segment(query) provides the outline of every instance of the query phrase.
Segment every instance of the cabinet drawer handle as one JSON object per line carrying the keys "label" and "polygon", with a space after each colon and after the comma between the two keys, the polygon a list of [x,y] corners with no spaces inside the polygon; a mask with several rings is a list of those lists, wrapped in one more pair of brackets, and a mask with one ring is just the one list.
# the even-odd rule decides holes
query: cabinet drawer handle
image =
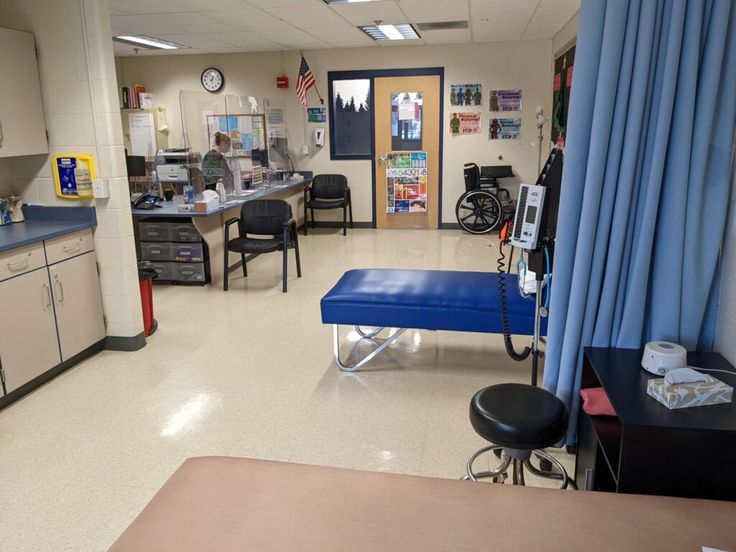
{"label": "cabinet drawer handle", "polygon": [[47,284],[43,284],[42,286],[46,300],[45,304],[45,308],[51,308],[52,302],[51,296],[51,292],[49,287]]}
{"label": "cabinet drawer handle", "polygon": [[30,254],[28,256],[20,261],[10,262],[6,263],[8,270],[13,272],[21,270],[28,268],[29,264]]}
{"label": "cabinet drawer handle", "polygon": [[63,246],[62,249],[65,253],[70,254],[72,254],[77,253],[81,251],[81,243],[76,243],[70,246]]}
{"label": "cabinet drawer handle", "polygon": [[64,298],[63,289],[63,285],[61,281],[60,280],[56,280],[57,287],[58,293],[58,303],[59,303],[63,302]]}

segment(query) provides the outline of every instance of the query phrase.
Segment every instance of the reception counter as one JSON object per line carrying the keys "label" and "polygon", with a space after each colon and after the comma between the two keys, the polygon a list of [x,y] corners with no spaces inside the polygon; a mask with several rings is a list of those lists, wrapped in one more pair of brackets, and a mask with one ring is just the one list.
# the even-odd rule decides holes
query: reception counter
{"label": "reception counter", "polygon": [[[173,201],[163,202],[160,208],[150,209],[132,209],[132,214],[137,223],[141,221],[160,221],[183,222],[191,221],[206,245],[207,257],[204,262],[206,267],[206,276],[200,283],[220,284],[223,279],[224,224],[228,219],[240,216],[240,211],[243,203],[257,199],[283,199],[292,205],[293,215],[299,225],[303,223],[303,188],[310,183],[311,177],[300,180],[282,181],[273,181],[268,185],[261,185],[244,195],[230,198],[218,207],[206,213],[186,210],[182,196],[176,196]],[[229,254],[228,265],[235,266],[240,262],[240,255]],[[136,223],[136,242],[140,244],[138,225]],[[138,250],[141,259],[141,249],[139,245]]]}

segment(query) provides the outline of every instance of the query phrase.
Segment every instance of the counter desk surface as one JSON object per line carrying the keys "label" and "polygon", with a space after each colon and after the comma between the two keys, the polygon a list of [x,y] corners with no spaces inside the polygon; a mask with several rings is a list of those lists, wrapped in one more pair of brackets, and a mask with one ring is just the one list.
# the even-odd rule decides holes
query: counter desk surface
{"label": "counter desk surface", "polygon": [[237,207],[248,201],[258,199],[265,199],[285,193],[299,192],[310,179],[300,179],[302,180],[278,181],[272,181],[268,186],[261,185],[240,196],[228,196],[228,201],[208,212],[185,211],[180,208],[184,206],[183,196],[177,196],[171,201],[166,201],[160,204],[161,208],[147,209],[131,209],[134,217],[196,218],[203,217],[209,217],[220,214]]}

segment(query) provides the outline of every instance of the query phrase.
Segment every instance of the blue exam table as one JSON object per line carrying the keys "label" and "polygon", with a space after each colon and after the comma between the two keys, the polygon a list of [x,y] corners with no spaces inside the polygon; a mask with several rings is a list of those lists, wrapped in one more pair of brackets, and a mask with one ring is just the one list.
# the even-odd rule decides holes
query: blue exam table
{"label": "blue exam table", "polygon": [[[321,300],[322,323],[333,324],[334,351],[336,363],[344,371],[355,371],[380,353],[407,329],[414,329],[502,333],[497,273],[432,270],[376,269],[357,269],[346,272],[337,283]],[[517,276],[512,274],[505,275],[508,319],[512,334],[534,335],[535,301],[533,297],[524,298],[519,293]],[[361,338],[372,339],[385,328],[399,329],[369,354],[354,365],[347,365],[341,361],[339,354],[339,325],[354,325]],[[541,326],[542,335],[546,335],[546,317]],[[370,332],[363,331],[362,327],[373,327]]]}

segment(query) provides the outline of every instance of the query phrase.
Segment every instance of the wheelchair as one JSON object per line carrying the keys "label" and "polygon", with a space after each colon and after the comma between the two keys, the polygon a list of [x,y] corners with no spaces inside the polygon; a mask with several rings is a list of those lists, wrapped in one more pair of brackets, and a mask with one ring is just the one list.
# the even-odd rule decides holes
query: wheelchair
{"label": "wheelchair", "polygon": [[497,228],[504,222],[513,218],[515,210],[515,203],[507,189],[498,187],[498,179],[514,176],[511,166],[489,166],[479,167],[474,163],[466,163],[464,167],[464,179],[466,191],[457,201],[455,210],[458,223],[467,232],[478,235],[488,233]]}

